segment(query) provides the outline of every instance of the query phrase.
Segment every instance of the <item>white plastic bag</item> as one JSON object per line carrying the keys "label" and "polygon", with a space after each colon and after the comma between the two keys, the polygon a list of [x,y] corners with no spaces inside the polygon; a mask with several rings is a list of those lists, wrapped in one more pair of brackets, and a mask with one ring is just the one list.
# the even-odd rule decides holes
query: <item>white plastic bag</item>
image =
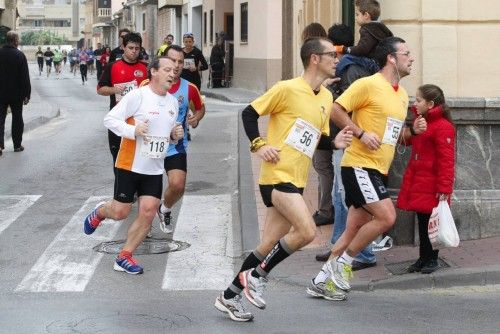
{"label": "white plastic bag", "polygon": [[447,201],[439,201],[438,206],[434,208],[432,212],[429,220],[428,229],[428,233],[432,246],[458,247],[460,239]]}

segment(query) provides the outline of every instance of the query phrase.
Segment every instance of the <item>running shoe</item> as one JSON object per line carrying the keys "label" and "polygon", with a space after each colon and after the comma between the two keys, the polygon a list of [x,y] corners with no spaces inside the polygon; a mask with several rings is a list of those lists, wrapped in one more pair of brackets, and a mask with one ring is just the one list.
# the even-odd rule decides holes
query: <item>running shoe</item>
{"label": "running shoe", "polygon": [[93,234],[96,229],[102,221],[105,218],[99,218],[97,213],[98,209],[102,207],[107,202],[102,202],[98,203],[94,210],[85,218],[84,223],[84,233],[88,235]]}
{"label": "running shoe", "polygon": [[159,219],[159,223],[160,229],[163,233],[169,234],[173,232],[173,227],[171,223],[171,212],[163,213],[161,211],[161,205],[159,206],[157,210],[157,214]]}
{"label": "running shoe", "polygon": [[117,258],[114,264],[114,270],[128,273],[129,274],[142,274],[143,272],[143,268],[137,264],[136,260],[131,256],[123,256],[121,257],[117,257]]}
{"label": "running shoe", "polygon": [[251,275],[253,269],[249,269],[239,274],[239,278],[240,282],[244,288],[244,293],[249,302],[255,306],[261,309],[265,309],[266,305],[265,301],[262,297],[266,285],[268,281],[266,278],[262,277],[256,278]]}
{"label": "running shoe", "polygon": [[242,297],[240,295],[236,295],[234,298],[228,299],[224,299],[224,293],[222,292],[216,299],[214,306],[220,311],[228,314],[232,320],[242,322],[251,321],[253,318],[253,314],[246,311],[241,301]]}
{"label": "running shoe", "polygon": [[353,276],[352,272],[352,268],[350,265],[342,263],[337,261],[339,257],[335,257],[335,258],[327,262],[327,269],[329,272],[332,280],[338,288],[347,292],[350,290],[350,285],[349,281]]}
{"label": "running shoe", "polygon": [[338,301],[347,300],[347,295],[344,291],[337,288],[333,281],[329,279],[325,282],[314,283],[314,279],[311,279],[310,286],[305,290],[308,294],[314,297],[319,297],[323,298],[327,300]]}

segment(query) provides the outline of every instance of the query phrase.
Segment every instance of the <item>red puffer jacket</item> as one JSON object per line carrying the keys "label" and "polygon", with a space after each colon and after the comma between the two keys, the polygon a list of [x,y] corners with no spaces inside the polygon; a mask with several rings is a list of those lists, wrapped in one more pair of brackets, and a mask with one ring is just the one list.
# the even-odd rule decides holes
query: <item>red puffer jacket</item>
{"label": "red puffer jacket", "polygon": [[[443,117],[443,111],[440,105],[431,109],[426,116],[427,125],[427,129],[424,133],[411,137],[407,145],[412,145],[411,157],[404,175],[403,180],[397,202],[397,207],[401,209],[416,212],[430,214],[432,210],[438,203],[437,193],[451,194],[453,190],[455,167],[455,128],[448,120]],[[414,107],[411,112],[417,115]]]}

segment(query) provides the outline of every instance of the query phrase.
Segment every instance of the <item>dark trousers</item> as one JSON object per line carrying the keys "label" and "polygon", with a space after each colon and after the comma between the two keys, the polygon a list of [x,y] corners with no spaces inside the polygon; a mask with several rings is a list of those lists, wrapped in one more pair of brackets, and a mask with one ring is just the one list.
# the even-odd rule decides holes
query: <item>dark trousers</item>
{"label": "dark trousers", "polygon": [[99,80],[101,76],[102,72],[103,69],[102,64],[100,61],[96,61],[96,68],[97,80]]}
{"label": "dark trousers", "polygon": [[87,81],[87,64],[82,64],[81,62],[80,66],[80,70],[82,81],[83,82]]}
{"label": "dark trousers", "polygon": [[433,250],[432,244],[430,242],[428,234],[428,224],[431,214],[417,213],[418,223],[420,244],[419,248],[420,260],[427,261],[432,259],[437,260],[439,250]]}
{"label": "dark trousers", "polygon": [[10,105],[12,116],[12,125],[11,129],[13,143],[15,148],[20,148],[22,141],[22,137],[24,129],[24,124],[22,114],[23,102],[21,101],[7,103],[5,102],[0,102],[0,149],[5,147],[4,143],[5,121],[7,114],[7,107]]}

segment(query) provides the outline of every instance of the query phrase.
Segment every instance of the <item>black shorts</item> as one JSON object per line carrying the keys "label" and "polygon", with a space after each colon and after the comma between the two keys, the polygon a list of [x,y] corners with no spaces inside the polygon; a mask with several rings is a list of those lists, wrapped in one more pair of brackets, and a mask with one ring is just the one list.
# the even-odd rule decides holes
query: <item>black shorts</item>
{"label": "black shorts", "polygon": [[174,169],[181,170],[185,172],[187,172],[187,158],[186,154],[182,153],[179,153],[174,155],[166,157],[164,160],[164,168],[166,172],[167,172]]}
{"label": "black shorts", "polygon": [[149,195],[161,199],[163,189],[162,180],[163,175],[147,175],[116,168],[115,173],[115,190],[114,199],[122,203],[132,203],[136,192],[138,196]]}
{"label": "black shorts", "polygon": [[61,63],[61,61],[54,61],[54,66],[59,66]]}
{"label": "black shorts", "polygon": [[294,185],[291,183],[278,183],[280,184],[270,185],[259,185],[260,190],[263,201],[267,208],[268,207],[273,207],[271,194],[273,189],[275,189],[282,192],[289,193],[298,193],[302,195],[303,193],[304,188],[299,188]]}
{"label": "black shorts", "polygon": [[346,167],[341,167],[341,174],[346,196],[345,200],[347,208],[353,205],[356,209],[366,204],[377,202],[390,197],[387,188],[388,177],[382,174],[377,170],[368,168]]}
{"label": "black shorts", "polygon": [[46,62],[46,66],[51,67],[52,65],[52,61],[44,61]]}

